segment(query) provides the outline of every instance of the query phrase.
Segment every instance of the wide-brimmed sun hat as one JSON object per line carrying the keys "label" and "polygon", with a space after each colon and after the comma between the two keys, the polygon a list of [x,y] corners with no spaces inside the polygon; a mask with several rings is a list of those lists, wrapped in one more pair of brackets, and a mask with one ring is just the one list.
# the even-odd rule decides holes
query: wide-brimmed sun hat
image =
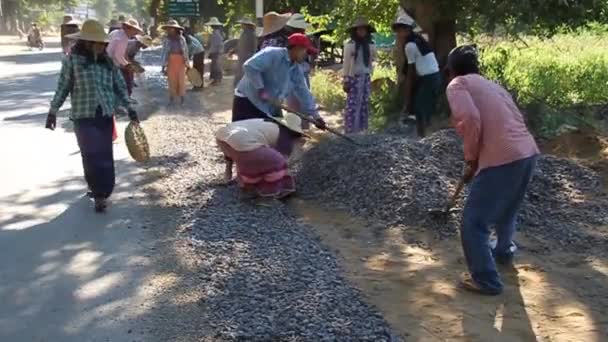
{"label": "wide-brimmed sun hat", "polygon": [[263,18],[263,30],[261,36],[263,37],[277,32],[284,28],[289,20],[292,14],[280,14],[276,12],[272,11],[265,14]]}
{"label": "wide-brimmed sun hat", "polygon": [[96,42],[104,43],[108,43],[108,38],[106,33],[102,24],[97,21],[92,19],[89,19],[84,22],[80,31],[76,33],[66,35],[65,37],[72,39],[82,40]]}
{"label": "wide-brimmed sun hat", "polygon": [[82,23],[80,21],[76,19],[73,19],[61,25],[66,26],[78,26]]}
{"label": "wide-brimmed sun hat", "polygon": [[205,23],[206,26],[223,26],[223,23],[219,21],[220,20],[216,17],[211,17],[213,18],[210,18],[209,22]]}
{"label": "wide-brimmed sun hat", "polygon": [[246,17],[244,17],[237,21],[237,25],[238,24],[246,25],[257,26],[255,22],[250,18]]}
{"label": "wide-brimmed sun hat", "polygon": [[184,30],[184,27],[180,26],[176,20],[169,20],[167,23],[161,26],[161,29],[165,30],[169,28],[172,28],[180,30]]}
{"label": "wide-brimmed sun hat", "polygon": [[140,42],[143,45],[147,47],[151,46],[153,41],[151,37],[147,35],[136,35],[136,40]]}
{"label": "wide-brimmed sun hat", "polygon": [[287,113],[284,113],[282,118],[275,118],[276,121],[283,126],[296,133],[303,135],[305,135],[302,129],[302,119],[298,116],[295,114],[289,112],[285,112]]}
{"label": "wide-brimmed sun hat", "polygon": [[363,27],[367,28],[370,33],[372,33],[376,32],[376,30],[374,26],[368,22],[368,20],[362,17],[358,17],[349,28],[348,30],[350,31],[355,30],[361,27]]}
{"label": "wide-brimmed sun hat", "polygon": [[412,30],[416,32],[420,32],[421,30],[416,23],[414,19],[409,16],[405,15],[403,16],[399,16],[396,21],[392,24],[392,28],[394,32],[395,31],[400,27],[408,27],[412,29]]}
{"label": "wide-brimmed sun hat", "polygon": [[137,20],[131,18],[123,22],[122,23],[123,28],[125,26],[132,28],[138,31],[140,33],[138,34],[143,34],[144,32],[142,28],[140,27],[138,22],[137,21]]}
{"label": "wide-brimmed sun hat", "polygon": [[299,13],[294,13],[289,19],[286,25],[287,26],[297,29],[305,30],[309,28],[310,26],[306,21],[305,16]]}

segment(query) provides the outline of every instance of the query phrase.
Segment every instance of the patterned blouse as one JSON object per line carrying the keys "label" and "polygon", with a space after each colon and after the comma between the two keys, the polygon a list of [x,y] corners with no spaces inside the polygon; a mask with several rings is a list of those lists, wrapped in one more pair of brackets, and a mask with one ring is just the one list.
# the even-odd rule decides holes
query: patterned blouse
{"label": "patterned blouse", "polygon": [[63,59],[56,92],[50,106],[50,113],[57,113],[69,94],[72,107],[69,116],[70,120],[75,120],[95,117],[97,107],[101,106],[103,116],[110,117],[119,109],[129,108],[129,100],[124,79],[119,69],[113,65],[109,57],[107,63],[89,63],[84,56],[73,54]]}
{"label": "patterned blouse", "polygon": [[[171,52],[172,48],[171,39],[167,37],[164,39],[162,48],[161,53],[161,66],[166,66],[168,62],[168,57]],[[189,51],[187,43],[184,37],[180,35],[179,38],[179,43],[181,46],[181,51],[184,56],[184,60],[185,64],[188,64],[190,60]]]}

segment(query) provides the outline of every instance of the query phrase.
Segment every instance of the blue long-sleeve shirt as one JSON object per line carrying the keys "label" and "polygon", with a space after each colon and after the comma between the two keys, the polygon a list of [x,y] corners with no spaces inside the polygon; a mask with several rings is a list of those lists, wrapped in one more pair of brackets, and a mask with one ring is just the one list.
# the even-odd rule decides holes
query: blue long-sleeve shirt
{"label": "blue long-sleeve shirt", "polygon": [[269,115],[274,116],[280,116],[280,109],[268,102],[262,100],[259,96],[259,90],[263,89],[268,92],[271,97],[280,101],[284,100],[289,96],[295,96],[300,103],[302,111],[316,118],[319,117],[315,100],[306,83],[304,75],[298,64],[291,61],[287,49],[285,48],[268,47],[260,51],[250,58],[243,66],[244,76],[239,83],[237,87],[237,93],[245,96],[259,109]]}

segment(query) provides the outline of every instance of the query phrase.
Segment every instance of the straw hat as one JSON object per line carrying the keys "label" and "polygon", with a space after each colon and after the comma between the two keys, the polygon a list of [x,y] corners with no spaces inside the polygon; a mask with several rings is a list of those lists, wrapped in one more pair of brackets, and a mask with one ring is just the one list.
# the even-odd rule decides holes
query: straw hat
{"label": "straw hat", "polygon": [[273,11],[268,13],[264,15],[263,20],[263,31],[261,35],[263,37],[279,31],[285,27],[291,16],[291,14],[279,14]]}
{"label": "straw hat", "polygon": [[417,25],[414,19],[407,15],[402,15],[404,16],[399,16],[396,21],[392,24],[392,28],[394,32],[398,27],[402,26],[406,26],[411,28],[416,32],[420,32],[421,30]]}
{"label": "straw hat", "polygon": [[184,28],[178,24],[179,23],[175,20],[170,20],[167,22],[168,23],[161,26],[161,29],[165,30],[168,28],[174,28],[180,30],[184,30]]}
{"label": "straw hat", "polygon": [[203,86],[204,82],[202,76],[199,71],[194,68],[190,68],[186,71],[186,75],[191,84],[195,87],[199,87]]}
{"label": "straw hat", "polygon": [[249,18],[248,17],[244,17],[237,21],[237,25],[238,24],[246,25],[257,26],[256,23]]}
{"label": "straw hat", "polygon": [[142,28],[140,27],[138,22],[137,21],[137,20],[131,18],[123,22],[122,23],[123,27],[125,26],[130,27],[137,30],[140,33],[138,34],[143,34],[144,32]]}
{"label": "straw hat", "polygon": [[76,19],[73,19],[61,25],[66,26],[78,26],[82,23],[80,21]]}
{"label": "straw hat", "polygon": [[289,19],[286,25],[287,26],[297,29],[300,29],[304,30],[308,29],[310,25],[306,22],[305,16],[299,13],[294,13]]}
{"label": "straw hat", "polygon": [[210,21],[204,24],[207,26],[223,26],[223,22],[222,24],[217,17],[213,17],[209,20]]}
{"label": "straw hat", "polygon": [[300,134],[305,135],[302,129],[302,120],[300,117],[295,114],[288,112],[284,114],[282,118],[275,118],[277,122],[292,131]]}
{"label": "straw hat", "polygon": [[360,27],[366,27],[369,31],[371,33],[377,32],[376,31],[375,27],[371,24],[366,19],[362,17],[358,17],[349,28],[349,31],[354,30],[355,30]]}
{"label": "straw hat", "polygon": [[136,40],[140,42],[143,45],[147,47],[151,46],[153,41],[151,37],[147,35],[136,35]]}
{"label": "straw hat", "polygon": [[107,43],[108,41],[107,35],[102,24],[97,21],[92,19],[89,19],[84,22],[80,31],[76,33],[66,35],[66,37],[73,39],[89,41],[96,42]]}

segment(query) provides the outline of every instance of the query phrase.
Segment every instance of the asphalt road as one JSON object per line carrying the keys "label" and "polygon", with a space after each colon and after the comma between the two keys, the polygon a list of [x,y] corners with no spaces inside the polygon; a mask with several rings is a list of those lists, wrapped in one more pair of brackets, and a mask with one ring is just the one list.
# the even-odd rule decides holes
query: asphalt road
{"label": "asphalt road", "polygon": [[[0,341],[14,342],[47,341],[154,341],[147,328],[154,323],[156,301],[163,297],[166,283],[159,274],[154,258],[157,253],[155,234],[150,232],[150,221],[141,217],[154,218],[149,213],[151,209],[140,202],[144,196],[139,189],[149,180],[129,158],[121,139],[114,145],[118,180],[112,204],[106,215],[94,214],[90,200],[86,196],[79,150],[66,111],[62,111],[57,130],[53,132],[43,129],[46,113],[56,85],[61,57],[58,41],[50,42],[43,51],[31,51],[10,38],[0,37]],[[69,100],[63,108],[69,107]]]}

